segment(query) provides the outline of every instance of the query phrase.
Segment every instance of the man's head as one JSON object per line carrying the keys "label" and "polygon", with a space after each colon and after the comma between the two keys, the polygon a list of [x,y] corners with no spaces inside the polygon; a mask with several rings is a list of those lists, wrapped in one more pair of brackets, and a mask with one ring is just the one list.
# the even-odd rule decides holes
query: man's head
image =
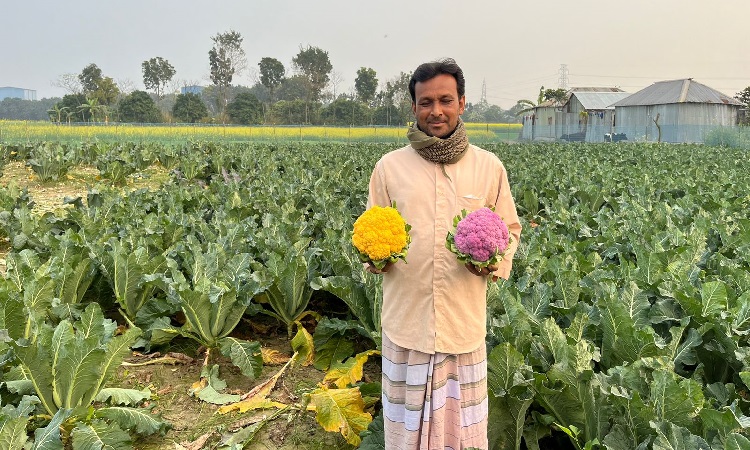
{"label": "man's head", "polygon": [[409,88],[412,99],[412,107],[419,129],[428,135],[444,138],[450,135],[455,129],[458,123],[459,117],[463,112],[465,107],[465,82],[462,70],[453,59],[444,59],[438,61],[422,64],[415,71],[409,83]]}

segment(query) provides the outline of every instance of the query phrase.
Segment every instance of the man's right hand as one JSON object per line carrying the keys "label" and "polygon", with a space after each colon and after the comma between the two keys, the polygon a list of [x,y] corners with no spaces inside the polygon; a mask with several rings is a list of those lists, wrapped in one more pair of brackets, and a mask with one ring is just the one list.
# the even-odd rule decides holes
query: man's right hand
{"label": "man's right hand", "polygon": [[377,268],[370,262],[367,263],[367,268],[368,272],[375,274],[378,274],[387,273],[393,265],[394,263],[389,261],[386,264],[381,270]]}

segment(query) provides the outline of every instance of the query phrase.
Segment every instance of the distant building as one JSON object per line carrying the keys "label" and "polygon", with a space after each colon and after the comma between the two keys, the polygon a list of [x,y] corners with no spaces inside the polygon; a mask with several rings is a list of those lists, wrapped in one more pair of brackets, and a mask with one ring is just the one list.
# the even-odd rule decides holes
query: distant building
{"label": "distant building", "polygon": [[688,78],[657,82],[613,104],[616,116],[616,128],[619,132],[627,134],[628,140],[647,141],[657,141],[677,143],[686,142],[702,143],[706,133],[720,127],[732,127],[738,125],[741,115],[742,103],[733,98],[707,86]]}
{"label": "distant building", "polygon": [[37,94],[36,90],[25,89],[21,88],[13,87],[0,87],[0,101],[6,98],[17,98],[25,100],[37,100]]}
{"label": "distant building", "polygon": [[185,94],[189,93],[194,94],[201,94],[204,88],[203,86],[193,85],[189,86],[185,86],[181,88],[181,94]]}
{"label": "distant building", "polygon": [[523,119],[522,139],[531,140],[556,140],[561,139],[572,141],[604,142],[604,134],[613,132],[614,109],[609,105],[630,95],[616,87],[574,87],[566,92],[566,99],[563,103],[553,98],[543,102],[532,109]]}

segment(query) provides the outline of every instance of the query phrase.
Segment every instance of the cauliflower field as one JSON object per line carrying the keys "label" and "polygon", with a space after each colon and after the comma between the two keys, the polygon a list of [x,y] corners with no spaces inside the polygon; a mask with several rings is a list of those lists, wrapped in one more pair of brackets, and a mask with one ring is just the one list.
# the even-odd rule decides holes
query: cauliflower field
{"label": "cauliflower field", "polygon": [[[337,439],[335,445],[373,449],[382,444],[379,392],[377,369],[380,340],[380,279],[364,272],[350,240],[353,222],[364,210],[369,175],[376,160],[394,145],[355,143],[210,143],[157,144],[148,142],[0,144],[2,164],[26,162],[33,177],[46,186],[61,182],[80,167],[95,167],[99,174],[80,196],[59,199],[59,207],[37,211],[32,193],[11,182],[0,188],[0,231],[7,247],[6,270],[0,283],[0,441],[20,450],[32,442],[39,448],[172,447],[177,438],[159,403],[167,394],[119,384],[131,363],[154,354],[192,347],[197,363],[193,387],[170,395],[184,396],[186,408],[205,408],[244,424],[209,435],[191,448],[251,448],[261,428],[308,418]],[[487,144],[504,161],[524,228],[510,280],[490,284],[487,345],[490,394],[490,441],[493,449],[609,448],[747,449],[749,443],[750,327],[750,165],[745,151],[694,145],[611,144]],[[316,382],[279,395],[278,381],[301,372],[320,374]],[[156,168],[169,175],[145,186],[138,182]],[[271,332],[283,342],[273,353],[265,343]],[[260,420],[243,419],[261,411]]]}

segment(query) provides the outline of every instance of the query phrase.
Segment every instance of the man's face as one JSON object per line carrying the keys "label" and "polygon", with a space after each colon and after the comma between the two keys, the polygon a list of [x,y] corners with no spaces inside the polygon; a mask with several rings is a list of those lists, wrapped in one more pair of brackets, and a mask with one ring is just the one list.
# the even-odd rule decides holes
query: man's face
{"label": "man's face", "polygon": [[428,135],[442,138],[446,137],[456,128],[460,114],[464,113],[465,103],[465,96],[459,97],[455,78],[449,74],[440,74],[424,82],[417,82],[415,86],[415,102],[412,107],[419,129]]}

